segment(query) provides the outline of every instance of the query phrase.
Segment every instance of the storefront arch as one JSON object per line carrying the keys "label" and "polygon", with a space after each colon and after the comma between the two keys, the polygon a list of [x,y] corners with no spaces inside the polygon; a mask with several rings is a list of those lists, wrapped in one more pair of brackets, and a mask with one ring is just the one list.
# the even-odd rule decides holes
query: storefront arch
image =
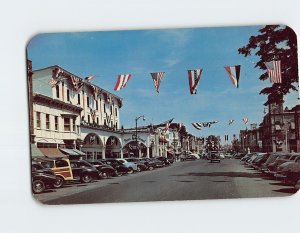
{"label": "storefront arch", "polygon": [[105,157],[108,158],[121,158],[122,156],[122,147],[121,142],[118,137],[114,136],[109,136],[108,140],[107,138],[105,149],[106,147],[105,153]]}
{"label": "storefront arch", "polygon": [[84,159],[100,159],[104,158],[103,155],[103,151],[104,145],[101,139],[97,134],[93,133],[88,133],[90,134],[87,134],[83,141],[82,147],[81,150],[86,154],[86,158]]}
{"label": "storefront arch", "polygon": [[[136,148],[136,141],[129,141],[123,148],[123,154],[124,158],[132,157],[146,157],[147,155],[147,146],[142,142],[138,141],[138,145]],[[138,156],[137,155],[138,153]]]}

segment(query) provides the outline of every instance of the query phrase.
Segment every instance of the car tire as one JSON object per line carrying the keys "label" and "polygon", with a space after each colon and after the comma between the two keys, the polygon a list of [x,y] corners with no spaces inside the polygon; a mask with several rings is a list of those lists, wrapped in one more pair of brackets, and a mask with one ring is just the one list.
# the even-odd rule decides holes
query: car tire
{"label": "car tire", "polygon": [[130,167],[128,172],[126,173],[131,174],[134,172],[133,168]]}
{"label": "car tire", "polygon": [[88,174],[83,174],[81,177],[81,181],[84,183],[90,183],[92,180],[92,176]]}
{"label": "car tire", "polygon": [[62,177],[58,176],[55,183],[53,185],[54,188],[61,188],[63,186],[64,180]]}
{"label": "car tire", "polygon": [[154,169],[154,168],[155,167],[151,166],[148,168],[150,171]]}
{"label": "car tire", "polygon": [[137,166],[137,172],[141,172],[141,170],[140,166]]}
{"label": "car tire", "polygon": [[44,182],[40,180],[35,180],[34,182],[33,180],[32,187],[33,191],[36,195],[37,194],[41,193],[45,191],[46,187]]}
{"label": "car tire", "polygon": [[104,179],[108,178],[109,176],[108,177],[108,173],[104,172],[101,172],[101,178]]}

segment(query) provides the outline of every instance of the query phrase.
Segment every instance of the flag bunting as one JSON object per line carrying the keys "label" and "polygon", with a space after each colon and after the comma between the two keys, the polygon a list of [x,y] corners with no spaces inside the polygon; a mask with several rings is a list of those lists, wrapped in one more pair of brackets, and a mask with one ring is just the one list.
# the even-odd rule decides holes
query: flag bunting
{"label": "flag bunting", "polygon": [[130,79],[131,78],[131,74],[126,74],[124,75],[118,75],[118,79],[116,84],[114,88],[115,91],[119,91],[120,89],[125,88],[127,83]]}
{"label": "flag bunting", "polygon": [[237,66],[228,66],[224,67],[228,74],[230,79],[234,86],[235,85],[238,89],[239,85],[240,71],[240,65],[235,65]]}
{"label": "flag bunting", "polygon": [[188,75],[190,91],[191,94],[196,94],[197,92],[197,86],[200,80],[200,79],[202,72],[203,69],[199,69],[195,70],[188,70]]}
{"label": "flag bunting", "polygon": [[163,78],[165,72],[158,72],[154,73],[151,73],[151,74],[154,84],[156,90],[159,94],[159,89],[161,81]]}

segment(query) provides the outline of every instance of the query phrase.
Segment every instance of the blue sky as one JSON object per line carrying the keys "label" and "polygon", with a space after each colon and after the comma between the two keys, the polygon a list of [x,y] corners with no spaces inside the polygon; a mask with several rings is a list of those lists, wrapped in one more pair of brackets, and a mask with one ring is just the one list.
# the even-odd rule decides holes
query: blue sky
{"label": "blue sky", "polygon": [[[219,135],[224,140],[224,135],[228,134],[230,140],[233,134],[239,134],[239,129],[245,129],[246,125],[242,121],[243,116],[249,118],[248,129],[250,123],[261,123],[264,109],[263,104],[266,100],[266,96],[258,95],[261,89],[272,84],[268,81],[260,81],[259,77],[262,71],[253,67],[257,57],[245,58],[236,50],[247,43],[251,35],[256,35],[261,26],[254,26],[250,27],[237,27],[186,29],[152,30],[122,31],[41,34],[36,36],[28,44],[28,58],[32,60],[34,70],[53,65],[58,65],[81,77],[92,76],[98,76],[91,82],[123,98],[123,107],[121,111],[121,123],[125,128],[134,126],[136,116],[145,115],[146,122],[139,121],[140,124],[160,123],[174,117],[174,122],[183,122],[189,132],[197,136]],[[202,74],[196,95],[190,95],[187,74],[187,69],[197,69],[203,68]],[[224,68],[228,65],[241,65],[240,85],[238,89],[232,84]],[[131,73],[132,77],[125,88],[118,92],[113,90],[118,74],[126,74]],[[164,71],[165,75],[160,86],[160,93],[156,93],[150,73],[157,71]],[[209,128],[198,131],[190,124],[194,122],[213,121],[220,121]],[[290,107],[297,104],[297,93],[292,93],[287,99],[286,105]],[[234,125],[228,125],[229,119],[235,119]]]}

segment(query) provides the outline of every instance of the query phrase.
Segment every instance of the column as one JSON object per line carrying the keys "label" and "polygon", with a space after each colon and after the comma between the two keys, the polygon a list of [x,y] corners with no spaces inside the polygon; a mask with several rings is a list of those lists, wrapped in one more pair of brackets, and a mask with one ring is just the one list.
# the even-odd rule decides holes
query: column
{"label": "column", "polygon": [[105,153],[105,147],[103,147],[102,150],[102,158],[105,159],[106,158]]}
{"label": "column", "polygon": [[149,149],[149,147],[147,147],[147,153],[146,157],[149,158],[150,158]]}
{"label": "column", "polygon": [[139,158],[141,158],[142,157],[141,150],[139,147]]}
{"label": "column", "polygon": [[122,159],[123,157],[123,148],[120,148],[120,155]]}

